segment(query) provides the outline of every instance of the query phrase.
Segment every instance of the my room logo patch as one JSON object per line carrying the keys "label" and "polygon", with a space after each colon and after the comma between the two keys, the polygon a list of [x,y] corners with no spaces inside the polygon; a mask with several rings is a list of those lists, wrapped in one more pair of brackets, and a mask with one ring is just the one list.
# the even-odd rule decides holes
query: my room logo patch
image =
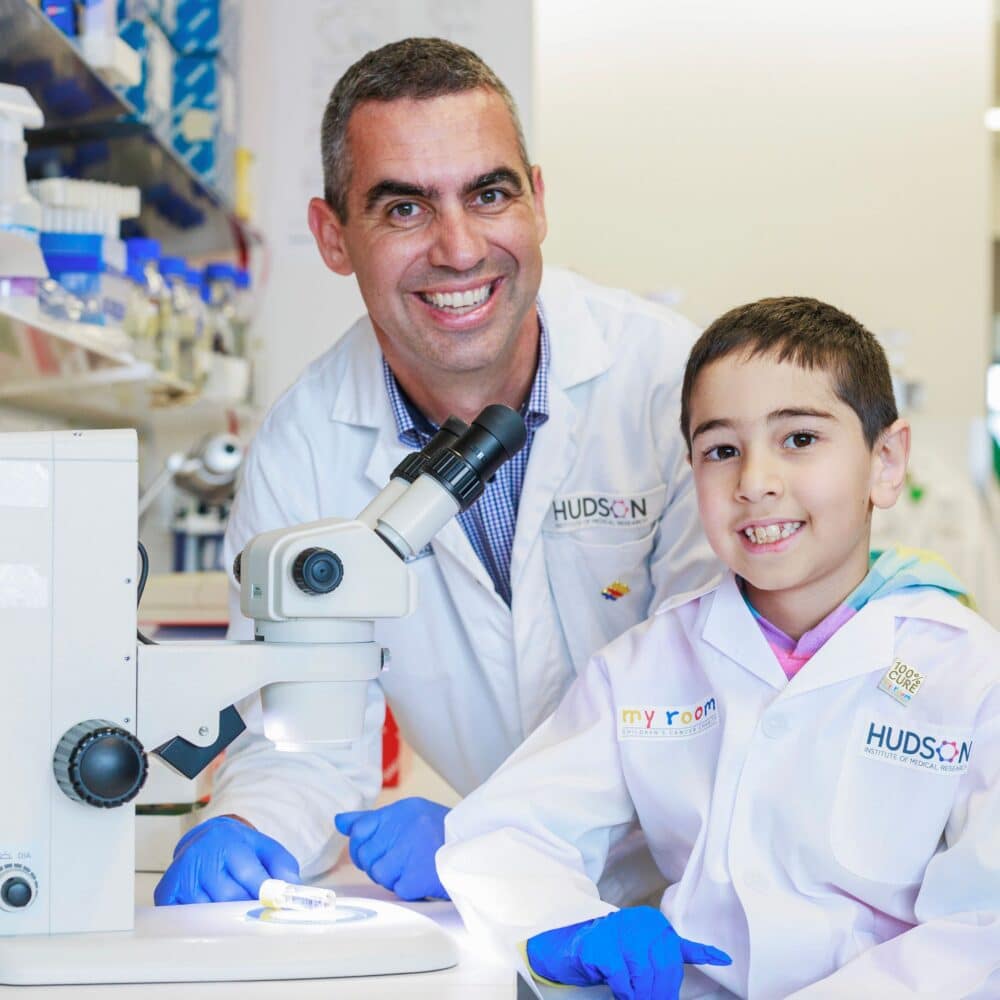
{"label": "my room logo patch", "polygon": [[699,735],[717,726],[719,722],[718,706],[713,695],[691,705],[673,706],[618,706],[618,740],[635,739],[685,739]]}

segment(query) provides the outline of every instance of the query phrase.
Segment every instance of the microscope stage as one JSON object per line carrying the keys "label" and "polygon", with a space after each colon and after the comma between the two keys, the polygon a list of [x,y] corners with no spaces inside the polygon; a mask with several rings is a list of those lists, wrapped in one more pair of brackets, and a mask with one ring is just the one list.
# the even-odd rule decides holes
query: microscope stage
{"label": "microscope stage", "polygon": [[0,984],[32,985],[238,981],[331,978],[435,971],[457,965],[457,949],[451,938],[428,917],[381,900],[340,898],[334,911],[319,911],[314,920],[299,912],[265,910],[255,901],[162,907],[137,907],[133,931],[0,937]]}

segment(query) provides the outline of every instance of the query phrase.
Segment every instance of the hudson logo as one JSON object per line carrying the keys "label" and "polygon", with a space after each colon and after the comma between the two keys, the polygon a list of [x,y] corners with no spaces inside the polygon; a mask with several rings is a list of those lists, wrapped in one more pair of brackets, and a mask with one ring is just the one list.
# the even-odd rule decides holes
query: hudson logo
{"label": "hudson logo", "polygon": [[570,530],[591,525],[607,525],[615,527],[627,527],[647,524],[659,515],[665,495],[665,487],[659,487],[651,491],[636,495],[592,493],[580,493],[555,498],[551,505],[550,526],[556,530]]}
{"label": "hudson logo", "polygon": [[698,735],[716,726],[719,721],[716,699],[710,696],[691,705],[680,706],[618,707],[618,739],[682,739]]}
{"label": "hudson logo", "polygon": [[953,732],[948,733],[919,731],[873,721],[868,721],[862,751],[864,756],[907,767],[940,773],[966,773],[972,747],[972,741]]}

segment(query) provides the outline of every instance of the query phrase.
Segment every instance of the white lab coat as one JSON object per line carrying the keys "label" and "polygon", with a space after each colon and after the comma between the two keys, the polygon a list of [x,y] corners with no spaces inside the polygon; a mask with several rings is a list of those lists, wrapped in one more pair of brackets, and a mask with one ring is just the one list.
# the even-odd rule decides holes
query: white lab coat
{"label": "white lab coat", "polygon": [[[511,564],[512,606],[504,604],[456,519],[445,526],[431,544],[433,553],[410,564],[418,580],[418,611],[407,619],[378,623],[377,638],[392,651],[389,668],[371,688],[364,743],[354,755],[277,753],[262,735],[258,704],[244,704],[249,730],[231,748],[218,774],[209,814],[237,813],[286,845],[310,872],[332,865],[343,842],[331,824],[336,812],[370,806],[380,786],[380,735],[386,694],[406,742],[462,795],[477,787],[550,713],[593,651],[643,618],[668,594],[696,590],[720,572],[698,523],[694,491],[678,426],[680,381],[695,329],[677,314],[627,293],[600,288],[571,273],[546,269],[540,300],[550,341],[549,418],[535,436],[521,496]],[[267,529],[334,516],[352,518],[383,485],[407,449],[400,444],[384,383],[379,349],[366,316],[310,368],[274,406],[252,444],[226,537],[227,566],[249,538]],[[231,591],[231,637],[251,637],[251,623],[241,617],[236,586]],[[612,602],[601,593],[614,582],[626,583],[630,593]],[[605,515],[585,519],[601,494]]]}
{"label": "white lab coat", "polygon": [[[611,841],[637,814],[658,866],[669,883],[660,907],[682,936],[724,948],[734,960],[729,968],[687,967],[683,996],[813,1000],[1000,997],[1000,647],[995,629],[950,597],[931,589],[905,590],[871,602],[837,632],[789,682],[729,574],[718,589],[692,600],[670,603],[594,657],[556,712],[487,783],[452,811],[446,823],[448,843],[437,855],[438,873],[468,925],[504,950],[540,931],[608,913],[595,885]],[[879,689],[879,682],[897,658],[923,674],[923,682],[907,708]],[[931,740],[916,753],[906,731]]]}

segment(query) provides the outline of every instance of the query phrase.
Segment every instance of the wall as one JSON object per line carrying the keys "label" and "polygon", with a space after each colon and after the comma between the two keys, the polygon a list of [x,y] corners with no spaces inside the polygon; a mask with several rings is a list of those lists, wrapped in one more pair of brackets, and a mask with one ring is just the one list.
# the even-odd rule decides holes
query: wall
{"label": "wall", "polygon": [[732,305],[771,294],[812,294],[848,309],[878,334],[896,328],[910,333],[906,367],[926,384],[928,414],[967,416],[982,413],[989,312],[990,146],[982,115],[992,98],[992,6],[987,0],[761,1],[751,5],[736,0],[539,0],[536,13],[538,158],[546,176],[550,230],[546,262],[569,265],[608,283],[643,291],[680,290],[681,310],[703,324]]}

